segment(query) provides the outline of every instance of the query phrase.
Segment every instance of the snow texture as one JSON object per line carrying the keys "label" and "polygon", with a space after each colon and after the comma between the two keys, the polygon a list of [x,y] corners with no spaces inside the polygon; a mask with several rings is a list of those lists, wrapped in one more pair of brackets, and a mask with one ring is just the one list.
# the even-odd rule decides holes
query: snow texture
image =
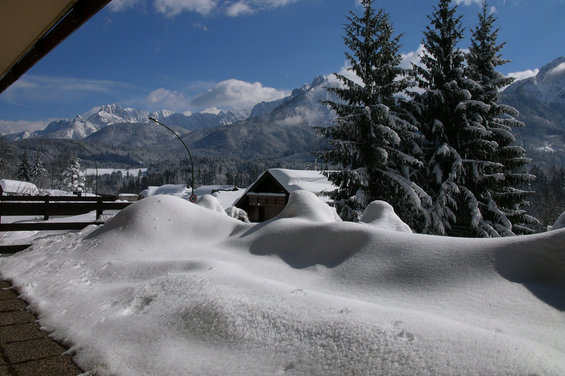
{"label": "snow texture", "polygon": [[268,170],[279,183],[290,193],[300,190],[308,191],[318,195],[337,189],[322,173],[321,171],[313,170],[296,170],[276,168],[273,168]]}
{"label": "snow texture", "polygon": [[555,230],[565,228],[565,212],[563,212],[558,218],[554,224],[551,228],[553,230]]}
{"label": "snow texture", "polygon": [[360,219],[360,222],[370,224],[382,229],[388,229],[394,231],[412,233],[410,227],[399,218],[394,211],[394,208],[388,203],[384,201],[373,201],[368,205]]}
{"label": "snow texture", "polygon": [[399,224],[386,205],[376,202],[363,216],[371,225],[337,221],[331,209],[310,192],[293,192],[288,206],[278,217],[260,224],[243,223],[229,216],[173,196],[156,195],[131,204],[101,227],[91,226],[81,232],[43,236],[28,250],[0,259],[0,276],[11,281],[39,314],[40,323],[52,337],[67,344],[79,365],[100,375],[136,376],[151,375],[480,375],[565,375],[565,229],[540,234],[500,239],[462,239],[389,231]]}
{"label": "snow texture", "polygon": [[39,191],[36,185],[32,183],[23,181],[12,180],[4,179],[0,179],[0,187],[2,188],[2,192],[11,194],[24,195],[38,195]]}

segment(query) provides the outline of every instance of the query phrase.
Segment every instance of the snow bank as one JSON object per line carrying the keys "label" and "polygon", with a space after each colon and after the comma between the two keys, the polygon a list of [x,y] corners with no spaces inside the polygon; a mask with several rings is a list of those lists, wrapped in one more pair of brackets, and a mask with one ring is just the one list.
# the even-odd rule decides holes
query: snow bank
{"label": "snow bank", "polygon": [[196,204],[203,207],[213,210],[217,212],[224,213],[224,210],[222,206],[216,197],[215,197],[211,195],[207,194],[205,195],[200,197],[197,202]]}
{"label": "snow bank", "polygon": [[402,232],[412,233],[410,227],[399,218],[394,211],[393,207],[388,203],[384,201],[372,201],[364,211],[362,216],[359,222],[370,224],[379,228]]}
{"label": "snow bank", "polygon": [[565,228],[565,212],[563,212],[558,218],[554,224],[551,228],[553,230],[555,230]]}
{"label": "snow bank", "polygon": [[260,224],[243,223],[220,213],[173,196],[155,196],[133,203],[100,228],[92,226],[79,233],[42,237],[29,250],[0,260],[1,277],[10,279],[39,313],[40,323],[57,339],[71,345],[71,351],[79,365],[103,375],[316,375],[439,375],[526,374],[565,375],[565,229],[537,235],[498,239],[458,239],[390,231],[391,213],[382,204],[366,213],[368,225],[336,221],[332,210],[309,193],[292,194],[289,206],[277,218]]}
{"label": "snow bank", "polygon": [[319,199],[314,193],[303,190],[299,190],[290,194],[288,203],[279,215],[274,219],[285,218],[302,218],[310,221],[323,222],[330,222],[341,221],[335,210]]}

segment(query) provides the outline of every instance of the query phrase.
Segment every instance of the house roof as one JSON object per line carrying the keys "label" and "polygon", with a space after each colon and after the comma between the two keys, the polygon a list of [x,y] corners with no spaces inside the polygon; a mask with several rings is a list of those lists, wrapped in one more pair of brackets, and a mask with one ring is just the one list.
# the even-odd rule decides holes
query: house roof
{"label": "house roof", "polygon": [[243,195],[234,203],[235,207],[239,205],[245,197],[264,181],[269,175],[273,177],[280,187],[289,194],[298,190],[305,190],[313,193],[322,198],[328,199],[324,192],[334,191],[337,187],[331,183],[323,174],[321,171],[313,170],[293,170],[289,169],[273,168],[266,171],[251,185],[247,189]]}
{"label": "house roof", "polygon": [[12,180],[4,179],[0,179],[0,186],[3,192],[7,193],[27,195],[38,195],[39,191],[35,184],[29,182]]}
{"label": "house roof", "polygon": [[297,190],[306,190],[319,195],[322,192],[332,191],[337,188],[323,175],[321,171],[313,170],[296,170],[275,168],[267,170],[284,188],[289,194]]}
{"label": "house roof", "polygon": [[105,6],[111,0],[1,0],[0,5],[0,45],[2,49],[0,56],[0,94],[20,77],[38,61],[59,44],[64,39]]}

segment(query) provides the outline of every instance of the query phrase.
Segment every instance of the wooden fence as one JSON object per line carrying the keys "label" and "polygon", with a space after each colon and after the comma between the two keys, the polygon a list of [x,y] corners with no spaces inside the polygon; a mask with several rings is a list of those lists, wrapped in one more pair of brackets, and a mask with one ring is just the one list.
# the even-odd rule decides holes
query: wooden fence
{"label": "wooden fence", "polygon": [[[131,202],[115,202],[115,197],[111,196],[99,197],[53,196],[0,196],[0,231],[34,231],[57,230],[80,230],[91,224],[102,224],[101,218],[104,211],[113,210],[120,210],[131,204]],[[95,221],[78,222],[46,222],[51,216],[74,216],[88,213],[96,211],[96,217]],[[42,216],[44,221],[38,221],[22,223],[2,223],[2,216]],[[12,253],[17,251],[23,249],[24,245],[14,245],[12,246],[0,246],[0,253]]]}

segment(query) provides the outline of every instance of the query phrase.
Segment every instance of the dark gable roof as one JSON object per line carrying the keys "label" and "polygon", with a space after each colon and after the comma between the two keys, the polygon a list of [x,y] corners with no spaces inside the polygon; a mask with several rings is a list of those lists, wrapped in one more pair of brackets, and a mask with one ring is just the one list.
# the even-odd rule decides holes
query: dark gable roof
{"label": "dark gable roof", "polygon": [[[282,193],[289,195],[290,193],[267,169],[246,191],[233,205],[237,207],[245,203],[244,202],[248,199],[247,194],[251,192],[258,192],[257,189],[258,189],[266,184],[270,184],[274,188]],[[262,191],[264,193],[278,193],[271,190],[266,192]]]}
{"label": "dark gable roof", "polygon": [[111,0],[0,0],[0,45],[2,49],[0,56],[0,93],[2,92],[18,79],[37,62],[106,5]]}

